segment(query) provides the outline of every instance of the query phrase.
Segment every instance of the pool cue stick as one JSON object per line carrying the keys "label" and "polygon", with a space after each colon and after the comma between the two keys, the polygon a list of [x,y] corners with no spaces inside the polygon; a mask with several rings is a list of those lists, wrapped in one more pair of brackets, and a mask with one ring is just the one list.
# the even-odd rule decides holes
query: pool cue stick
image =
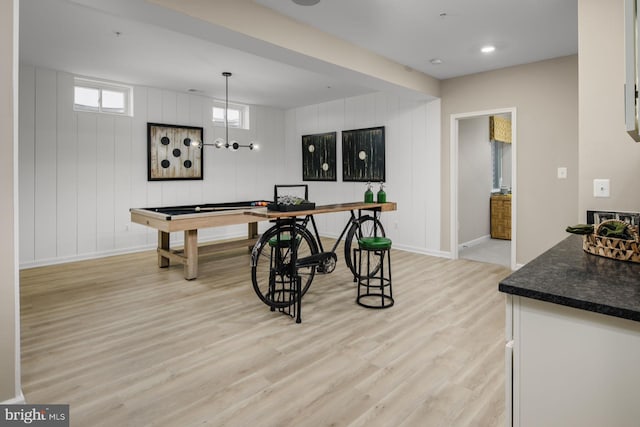
{"label": "pool cue stick", "polygon": [[225,207],[200,207],[200,211],[210,211],[229,210],[249,209],[259,207],[257,206],[229,206]]}
{"label": "pool cue stick", "polygon": [[[206,211],[211,211],[232,210],[249,209],[261,207],[259,206],[230,206],[226,207],[199,207],[199,212]],[[196,210],[195,206],[190,208],[175,208],[169,210],[176,211],[194,211]]]}

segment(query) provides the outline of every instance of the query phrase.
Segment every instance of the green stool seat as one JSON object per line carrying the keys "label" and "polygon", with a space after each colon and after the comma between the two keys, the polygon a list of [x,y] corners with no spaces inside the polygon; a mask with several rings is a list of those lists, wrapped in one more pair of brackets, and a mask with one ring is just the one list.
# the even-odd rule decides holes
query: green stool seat
{"label": "green stool seat", "polygon": [[368,308],[377,309],[381,309],[388,308],[394,305],[394,300],[392,292],[391,265],[390,255],[392,243],[391,239],[384,237],[363,237],[358,240],[359,248],[354,251],[354,258],[358,258],[358,267],[357,276],[358,291],[356,301],[358,305]]}
{"label": "green stool seat", "polygon": [[[278,245],[278,240],[280,244],[280,247],[289,247],[290,245],[291,239],[291,235],[289,234],[281,234],[279,237],[277,236],[272,237],[268,242],[271,247],[277,247]],[[300,236],[296,236],[296,241],[300,243]]]}
{"label": "green stool seat", "polygon": [[391,248],[392,244],[391,239],[384,237],[364,237],[358,240],[359,247],[364,250],[387,250]]}

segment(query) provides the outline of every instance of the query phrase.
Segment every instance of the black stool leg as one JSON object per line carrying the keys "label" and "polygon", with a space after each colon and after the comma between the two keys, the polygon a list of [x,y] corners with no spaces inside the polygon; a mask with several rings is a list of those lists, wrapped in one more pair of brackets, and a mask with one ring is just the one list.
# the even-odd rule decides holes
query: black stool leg
{"label": "black stool leg", "polygon": [[296,323],[301,323],[301,296],[302,298],[301,291],[301,277],[297,274],[295,278],[296,300],[297,310]]}
{"label": "black stool leg", "polygon": [[[270,267],[269,276],[268,289],[267,296],[271,296],[268,298],[272,299],[275,297],[276,273],[274,266],[274,248],[272,247],[270,251]],[[270,307],[270,311],[275,311],[275,306],[271,305]],[[277,256],[277,250],[276,252],[276,258]],[[276,263],[277,265],[277,260]]]}
{"label": "black stool leg", "polygon": [[379,252],[380,264],[380,277],[379,284],[381,292],[381,307],[385,307],[385,302],[384,281],[384,255],[386,251],[381,251]]}
{"label": "black stool leg", "polygon": [[391,302],[392,306],[394,302],[392,288],[392,281],[391,266],[391,262],[390,258],[391,254],[391,250],[389,248],[387,255],[388,266],[389,286],[389,295]]}
{"label": "black stool leg", "polygon": [[[367,249],[359,249],[358,272],[358,289],[356,302],[363,307],[377,309],[381,309],[390,307],[394,305],[392,285],[390,253],[390,249],[365,250]],[[366,267],[366,271],[363,273],[363,266],[364,262],[362,252],[364,250],[367,252]],[[371,274],[371,264],[372,260],[376,262],[377,270],[375,273]],[[380,296],[379,304],[374,301]],[[385,256],[387,261],[385,266]]]}
{"label": "black stool leg", "polygon": [[370,294],[371,274],[371,270],[370,266],[371,260],[371,251],[367,251],[367,281],[366,290],[367,294]]}
{"label": "black stool leg", "polygon": [[[360,282],[362,275],[362,252],[358,250],[359,254],[358,258],[358,262],[357,277],[354,277],[354,282],[358,283],[357,284],[357,301],[359,301],[360,297]],[[355,258],[356,249],[354,249],[354,256]]]}

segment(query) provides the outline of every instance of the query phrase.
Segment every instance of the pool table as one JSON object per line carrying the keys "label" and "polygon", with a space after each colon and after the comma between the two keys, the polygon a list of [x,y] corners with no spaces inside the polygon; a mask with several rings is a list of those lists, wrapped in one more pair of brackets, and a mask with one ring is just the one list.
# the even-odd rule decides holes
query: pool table
{"label": "pool table", "polygon": [[[257,240],[258,236],[257,222],[268,219],[250,214],[267,210],[265,201],[247,201],[178,206],[147,208],[130,208],[131,221],[158,230],[158,242],[157,247],[159,268],[169,267],[171,261],[184,264],[184,278],[191,281],[198,276],[198,255],[206,253],[242,247],[251,248]],[[248,224],[248,234],[246,239],[241,239],[198,247],[197,237],[198,229],[204,228],[233,225],[238,224]],[[170,249],[170,232],[184,231],[184,249],[174,250]]]}

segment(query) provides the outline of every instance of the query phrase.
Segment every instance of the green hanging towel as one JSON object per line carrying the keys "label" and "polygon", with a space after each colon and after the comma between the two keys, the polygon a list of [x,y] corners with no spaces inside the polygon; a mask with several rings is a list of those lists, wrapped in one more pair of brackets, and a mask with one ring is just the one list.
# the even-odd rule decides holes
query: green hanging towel
{"label": "green hanging towel", "polygon": [[601,224],[598,233],[601,236],[614,238],[625,239],[629,240],[634,238],[632,237],[628,230],[627,224],[623,222],[609,222]]}
{"label": "green hanging towel", "polygon": [[585,234],[589,234],[593,233],[594,229],[594,226],[590,224],[579,224],[572,226],[567,226],[566,231],[570,233],[583,235]]}

